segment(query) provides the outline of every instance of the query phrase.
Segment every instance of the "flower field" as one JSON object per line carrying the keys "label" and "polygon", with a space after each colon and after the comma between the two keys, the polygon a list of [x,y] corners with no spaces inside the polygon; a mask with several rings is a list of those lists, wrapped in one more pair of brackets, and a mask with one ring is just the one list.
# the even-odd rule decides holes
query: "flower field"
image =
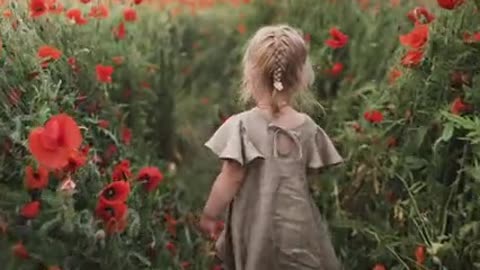
{"label": "flower field", "polygon": [[322,212],[328,220],[336,250],[346,269],[416,269],[459,270],[480,269],[480,17],[478,0],[198,0],[14,0],[1,2],[0,41],[0,257],[1,269],[129,270],[134,269],[221,269],[212,258],[213,239],[206,239],[197,228],[197,220],[219,164],[202,144],[230,115],[242,110],[237,99],[241,76],[240,63],[247,38],[263,24],[288,23],[302,30],[310,48],[316,76],[312,92],[322,107],[303,107],[331,136],[346,161],[344,165],[327,171],[312,181],[311,189]]}

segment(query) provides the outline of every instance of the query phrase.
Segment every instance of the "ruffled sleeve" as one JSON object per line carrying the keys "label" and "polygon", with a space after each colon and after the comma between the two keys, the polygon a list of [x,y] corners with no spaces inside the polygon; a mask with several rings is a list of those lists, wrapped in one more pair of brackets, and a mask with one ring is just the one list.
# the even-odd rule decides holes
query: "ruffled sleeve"
{"label": "ruffled sleeve", "polygon": [[315,135],[310,139],[310,143],[308,161],[308,168],[313,169],[320,169],[324,167],[338,164],[343,162],[343,158],[341,157],[330,139],[323,129],[318,126],[316,128]]}
{"label": "ruffled sleeve", "polygon": [[240,118],[238,117],[230,117],[214,134],[205,144],[205,146],[215,153],[221,160],[233,160],[242,165],[246,165],[258,158],[265,158],[253,144],[248,137],[245,129]]}

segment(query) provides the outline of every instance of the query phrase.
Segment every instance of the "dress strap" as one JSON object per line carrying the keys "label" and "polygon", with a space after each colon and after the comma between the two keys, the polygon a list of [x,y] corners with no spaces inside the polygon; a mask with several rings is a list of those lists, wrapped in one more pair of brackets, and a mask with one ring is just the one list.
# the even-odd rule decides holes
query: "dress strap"
{"label": "dress strap", "polygon": [[300,141],[300,137],[298,132],[291,130],[286,129],[273,124],[269,124],[269,128],[274,130],[273,141],[273,155],[276,159],[277,158],[279,157],[278,146],[278,136],[282,133],[288,136],[295,143],[296,147],[298,150],[298,155],[297,160],[299,160],[303,159],[303,152],[302,145]]}

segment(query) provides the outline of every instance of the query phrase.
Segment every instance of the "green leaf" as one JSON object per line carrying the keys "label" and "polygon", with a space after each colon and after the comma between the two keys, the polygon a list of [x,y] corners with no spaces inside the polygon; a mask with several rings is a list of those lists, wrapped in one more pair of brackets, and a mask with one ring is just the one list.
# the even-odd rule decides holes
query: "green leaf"
{"label": "green leaf", "polygon": [[152,266],[151,265],[151,261],[150,263],[149,259],[142,255],[137,252],[130,252],[128,256],[130,260],[130,257],[133,257],[137,259],[143,264],[148,267]]}

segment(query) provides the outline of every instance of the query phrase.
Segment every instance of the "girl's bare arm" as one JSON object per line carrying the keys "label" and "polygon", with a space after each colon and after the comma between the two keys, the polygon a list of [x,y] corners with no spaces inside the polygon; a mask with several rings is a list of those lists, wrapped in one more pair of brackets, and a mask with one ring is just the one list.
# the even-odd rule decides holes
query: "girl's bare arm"
{"label": "girl's bare arm", "polygon": [[245,168],[237,162],[232,160],[224,160],[222,166],[222,168],[220,173],[217,177],[214,183],[210,194],[204,209],[204,215],[210,218],[216,219],[219,215],[223,213],[236,194],[240,188],[242,184],[245,177]]}

